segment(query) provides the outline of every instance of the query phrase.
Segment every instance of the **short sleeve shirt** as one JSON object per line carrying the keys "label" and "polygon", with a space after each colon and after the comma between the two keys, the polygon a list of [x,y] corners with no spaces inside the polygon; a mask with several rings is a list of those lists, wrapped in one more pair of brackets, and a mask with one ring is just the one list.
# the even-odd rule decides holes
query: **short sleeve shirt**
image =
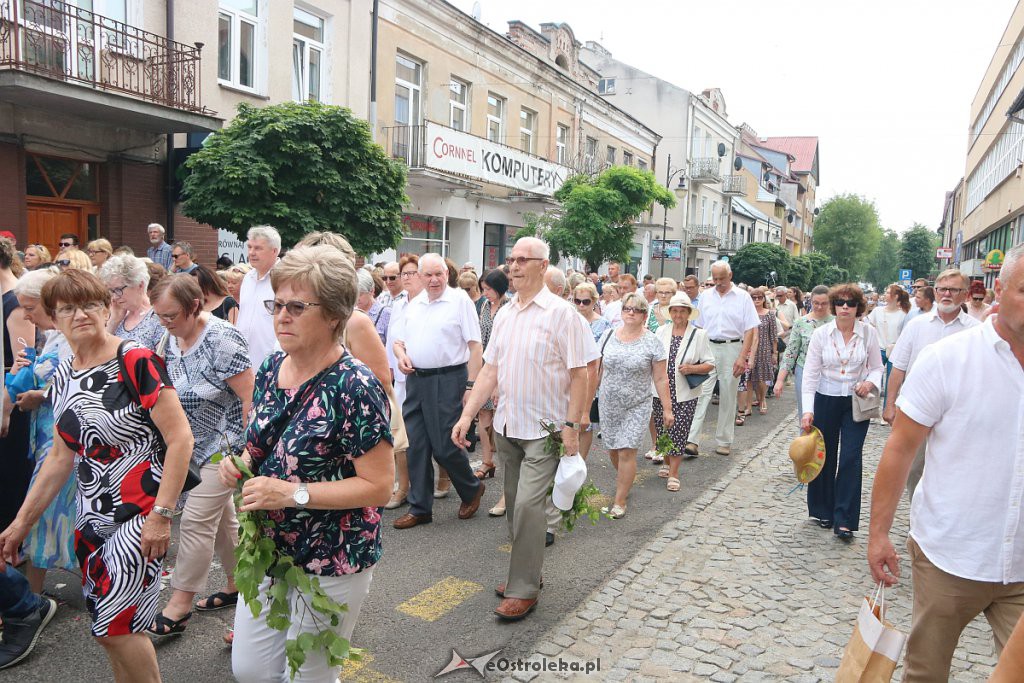
{"label": "short sleeve shirt", "polygon": [[247,344],[239,331],[233,326],[211,315],[194,345],[182,354],[176,339],[172,336],[167,346],[166,355],[167,370],[190,423],[195,441],[193,461],[200,466],[206,464],[214,454],[225,449],[225,437],[233,450],[240,450],[243,444],[244,419],[241,400],[227,384],[227,380],[251,368]]}
{"label": "short sleeve shirt", "polygon": [[[318,382],[315,378],[293,390],[279,389],[277,376],[286,354],[277,352],[266,359],[256,376],[252,417],[247,430],[247,445],[253,458],[253,473],[293,482],[339,481],[356,476],[355,461],[382,441],[392,442],[389,404],[382,385],[364,364],[346,351]],[[270,511],[269,515],[275,526],[266,533],[281,551],[288,554],[308,573],[326,576],[338,576],[356,573],[375,565],[381,555],[381,510],[377,506],[342,510],[287,509]]]}
{"label": "short sleeve shirt", "polygon": [[126,329],[123,320],[115,329],[114,334],[122,339],[133,341],[150,350],[155,350],[160,340],[165,332],[165,328],[160,324],[159,319],[154,310],[150,310],[135,327],[130,330]]}
{"label": "short sleeve shirt", "polygon": [[651,401],[652,363],[667,360],[667,351],[661,341],[650,330],[644,329],[642,336],[635,341],[623,342],[618,339],[614,330],[605,334],[610,335],[602,357],[603,373],[600,389],[600,406],[613,405],[624,410],[634,407],[641,403]]}

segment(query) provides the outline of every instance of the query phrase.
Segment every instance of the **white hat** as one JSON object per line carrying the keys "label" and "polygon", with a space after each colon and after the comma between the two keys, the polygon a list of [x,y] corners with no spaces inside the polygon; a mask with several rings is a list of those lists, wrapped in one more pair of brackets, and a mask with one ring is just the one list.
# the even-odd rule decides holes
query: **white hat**
{"label": "white hat", "polygon": [[579,453],[573,455],[561,457],[554,479],[554,486],[552,490],[552,501],[557,508],[566,511],[572,509],[576,492],[582,487],[586,479],[587,473],[586,463]]}
{"label": "white hat", "polygon": [[680,291],[673,295],[668,306],[669,309],[676,307],[684,307],[690,309],[689,320],[694,320],[699,316],[699,312],[693,305],[689,297],[685,292]]}

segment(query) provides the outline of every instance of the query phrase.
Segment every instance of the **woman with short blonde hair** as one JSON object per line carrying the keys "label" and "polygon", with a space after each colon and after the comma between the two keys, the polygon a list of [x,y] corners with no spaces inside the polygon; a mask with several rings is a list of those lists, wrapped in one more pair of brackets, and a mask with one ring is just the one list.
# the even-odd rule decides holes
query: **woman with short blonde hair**
{"label": "woman with short blonde hair", "polygon": [[84,270],[92,272],[93,268],[92,263],[88,256],[83,252],[76,248],[69,248],[58,254],[57,258],[53,263],[63,271],[69,269],[73,269]]}
{"label": "woman with short blonde hair", "polygon": [[52,265],[52,258],[50,252],[44,245],[38,244],[31,244],[26,247],[23,261],[26,268],[31,271]]}
{"label": "woman with short blonde hair", "polygon": [[101,238],[89,242],[86,247],[86,252],[94,268],[99,269],[113,254],[113,248],[110,242],[106,239]]}

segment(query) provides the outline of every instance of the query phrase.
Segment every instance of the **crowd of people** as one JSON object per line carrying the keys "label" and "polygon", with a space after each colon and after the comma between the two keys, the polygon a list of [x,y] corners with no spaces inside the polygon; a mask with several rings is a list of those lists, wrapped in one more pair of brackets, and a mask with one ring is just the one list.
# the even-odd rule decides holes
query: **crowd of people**
{"label": "crowd of people", "polygon": [[[852,283],[800,289],[737,284],[727,261],[715,262],[707,279],[637,278],[612,261],[604,276],[551,267],[547,243],[533,237],[517,240],[504,266],[484,271],[434,254],[404,254],[399,261],[362,265],[344,236],[313,232],[283,255],[280,234],[268,225],[248,231],[248,264],[201,265],[188,242],[166,243],[164,228],[152,223],[145,259],[99,238],[80,250],[77,235],[62,235],[56,255],[40,244],[17,251],[12,240],[0,238],[4,388],[0,452],[5,474],[0,480],[0,669],[23,660],[57,607],[41,593],[48,569],[80,569],[93,632],[118,680],[158,680],[159,670],[151,639],[182,635],[195,613],[241,606],[232,570],[239,529],[233,493],[242,474],[227,454],[238,454],[255,475],[240,488],[240,511],[267,511],[274,524],[267,537],[348,610],[333,628],[350,638],[381,554],[382,509],[406,508],[390,525],[400,532],[433,522],[433,506],[455,489],[461,521],[476,515],[489,480],[500,478],[502,496],[488,514],[506,517],[512,542],[507,579],[497,587],[499,619],[519,621],[536,608],[546,547],[552,545],[561,516],[549,494],[558,463],[547,442],[553,428],[566,451],[587,457],[599,437],[616,472],[615,493],[605,513],[614,520],[626,516],[637,467],[650,460],[671,494],[684,486],[683,461],[698,457],[708,405],[718,404],[714,453],[730,456],[737,430],[793,386],[800,430],[819,429],[825,444],[825,465],[806,491],[809,517],[847,543],[859,529],[864,440],[871,425],[896,425],[883,465],[891,476],[872,521],[885,536],[904,478],[910,497],[920,485],[924,502],[913,499],[916,521],[915,571],[949,542],[936,540],[949,524],[939,489],[960,471],[953,464],[923,467],[962,436],[936,427],[926,449],[923,428],[941,423],[944,408],[912,366],[940,362],[925,349],[956,333],[984,327],[988,336],[1020,335],[1015,308],[1003,313],[985,286],[951,269],[913,285],[913,297],[896,283],[877,294]],[[285,641],[323,626],[297,612],[285,633],[244,608],[236,610],[231,666],[240,681],[281,681],[285,675]],[[178,514],[178,553],[169,597],[161,608],[159,576]],[[316,651],[300,667],[296,680],[331,681],[337,671]],[[911,637],[915,666],[924,669],[934,625]],[[872,537],[871,562],[898,574],[891,549]],[[1024,551],[1014,551],[1001,578],[1024,572]],[[207,586],[215,555],[228,573],[224,585]],[[1024,281],[1012,250],[1003,271]],[[1022,359],[1016,337],[1007,345]]]}

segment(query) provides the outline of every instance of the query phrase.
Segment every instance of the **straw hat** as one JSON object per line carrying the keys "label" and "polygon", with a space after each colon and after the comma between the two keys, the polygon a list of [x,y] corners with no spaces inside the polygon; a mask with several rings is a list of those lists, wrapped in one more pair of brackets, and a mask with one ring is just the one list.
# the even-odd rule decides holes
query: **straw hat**
{"label": "straw hat", "polygon": [[680,291],[673,295],[668,305],[670,310],[674,307],[687,307],[690,311],[689,320],[694,320],[699,316],[699,312],[693,305],[689,297],[685,292]]}
{"label": "straw hat", "polygon": [[789,455],[793,463],[796,476],[800,483],[806,484],[814,480],[820,472],[825,462],[825,446],[822,434],[817,428],[812,427],[810,431],[795,438],[789,447]]}

